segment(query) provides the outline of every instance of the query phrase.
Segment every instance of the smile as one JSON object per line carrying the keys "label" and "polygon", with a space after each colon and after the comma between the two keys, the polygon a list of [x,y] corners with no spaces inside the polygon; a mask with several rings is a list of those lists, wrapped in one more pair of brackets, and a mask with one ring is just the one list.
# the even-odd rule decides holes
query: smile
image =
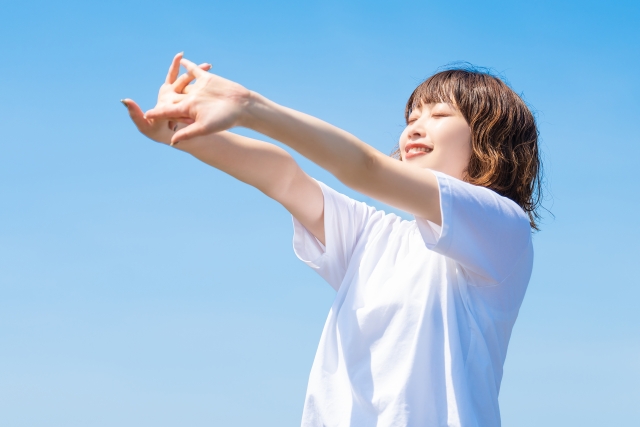
{"label": "smile", "polygon": [[405,148],[405,154],[406,152],[405,158],[409,159],[410,158],[426,154],[432,152],[433,148],[423,144],[409,143]]}

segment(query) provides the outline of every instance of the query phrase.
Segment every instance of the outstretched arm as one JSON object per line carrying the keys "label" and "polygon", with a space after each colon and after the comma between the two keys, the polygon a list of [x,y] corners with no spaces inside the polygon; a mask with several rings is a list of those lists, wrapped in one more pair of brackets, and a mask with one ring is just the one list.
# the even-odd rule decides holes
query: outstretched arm
{"label": "outstretched arm", "polygon": [[431,171],[414,167],[389,157],[345,131],[319,119],[277,104],[253,92],[244,125],[284,143],[330,172],[346,185],[368,196],[408,212],[428,219],[437,224],[441,224],[438,181]]}
{"label": "outstretched arm", "polygon": [[279,105],[254,92],[250,91],[238,84],[199,69],[192,63],[183,59],[182,63],[197,80],[191,91],[177,102],[161,104],[146,113],[148,118],[188,117],[195,122],[174,134],[172,141],[185,141],[196,136],[217,132],[236,126],[243,126],[257,131],[282,142],[329,171],[348,186],[360,192],[390,205],[441,224],[438,182],[434,174],[429,170],[413,167],[386,156],[347,132],[318,119]]}

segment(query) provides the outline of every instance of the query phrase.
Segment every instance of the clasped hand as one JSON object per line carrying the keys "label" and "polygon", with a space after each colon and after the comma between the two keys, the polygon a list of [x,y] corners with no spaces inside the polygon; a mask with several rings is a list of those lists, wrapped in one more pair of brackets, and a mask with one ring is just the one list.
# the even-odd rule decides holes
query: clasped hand
{"label": "clasped hand", "polygon": [[[251,92],[239,84],[207,72],[211,68],[210,64],[197,65],[183,58],[182,53],[178,53],[173,59],[165,81],[160,89],[156,106],[145,114],[133,100],[127,99],[122,101],[126,106],[133,121],[141,133],[155,141],[171,145],[199,136],[222,131],[242,124],[243,108],[249,101]],[[178,78],[180,63],[188,70]],[[195,79],[195,84],[190,83]]]}

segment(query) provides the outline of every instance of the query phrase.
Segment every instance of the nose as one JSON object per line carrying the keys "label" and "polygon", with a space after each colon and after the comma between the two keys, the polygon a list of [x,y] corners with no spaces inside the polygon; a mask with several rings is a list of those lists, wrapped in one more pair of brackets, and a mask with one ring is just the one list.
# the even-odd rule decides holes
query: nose
{"label": "nose", "polygon": [[412,140],[423,137],[425,136],[425,132],[423,127],[419,120],[417,120],[407,125],[407,136],[409,140]]}

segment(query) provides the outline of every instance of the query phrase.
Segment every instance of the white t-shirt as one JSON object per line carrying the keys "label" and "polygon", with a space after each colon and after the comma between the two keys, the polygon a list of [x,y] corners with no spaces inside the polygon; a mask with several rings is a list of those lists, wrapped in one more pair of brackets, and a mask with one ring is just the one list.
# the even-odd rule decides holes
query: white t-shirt
{"label": "white t-shirt", "polygon": [[498,395],[509,338],[531,274],[533,255],[529,218],[518,205],[488,189],[472,185],[435,171],[439,186],[443,222],[441,228],[423,218],[407,221],[354,200],[320,183],[324,197],[325,247],[294,218],[294,249],[298,257],[322,276],[337,292],[323,331],[310,375],[302,420],[303,427],[368,426],[386,427],[395,426],[430,427],[440,426],[487,427],[500,426]]}

